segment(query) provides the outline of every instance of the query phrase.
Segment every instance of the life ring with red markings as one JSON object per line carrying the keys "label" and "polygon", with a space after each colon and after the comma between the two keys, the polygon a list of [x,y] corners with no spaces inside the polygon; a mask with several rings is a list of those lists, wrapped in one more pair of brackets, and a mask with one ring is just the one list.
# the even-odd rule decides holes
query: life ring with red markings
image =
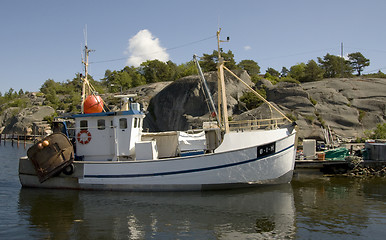
{"label": "life ring with red markings", "polygon": [[89,131],[85,130],[81,130],[77,135],[77,141],[82,144],[88,144],[91,140],[92,139],[91,134]]}

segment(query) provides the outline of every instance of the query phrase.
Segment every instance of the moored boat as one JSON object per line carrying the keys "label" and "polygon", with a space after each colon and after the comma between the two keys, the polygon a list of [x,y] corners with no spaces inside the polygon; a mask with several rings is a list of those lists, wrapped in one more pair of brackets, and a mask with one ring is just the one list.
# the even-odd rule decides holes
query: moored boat
{"label": "moored boat", "polygon": [[[112,112],[103,112],[103,100],[95,94],[87,79],[88,51],[86,46],[85,53],[85,76],[83,80],[82,113],[72,116],[75,122],[74,135],[69,134],[70,130],[64,122],[58,125],[53,134],[43,139],[30,148],[27,153],[28,157],[21,158],[19,165],[19,178],[23,187],[78,189],[93,190],[158,191],[181,191],[237,188],[257,185],[286,183],[291,181],[295,162],[296,144],[296,124],[291,122],[284,114],[282,120],[289,122],[285,125],[279,126],[278,119],[269,119],[267,124],[262,124],[262,120],[240,122],[233,127],[228,120],[223,69],[229,71],[225,66],[219,50],[218,84],[221,97],[218,104],[222,109],[215,110],[212,99],[212,108],[218,121],[204,123],[203,128],[195,133],[178,131],[155,133],[146,133],[142,131],[143,121],[145,115],[138,104],[131,101],[135,96],[131,95],[120,95],[124,103],[120,111]],[[205,80],[197,62],[201,78],[205,86]],[[265,103],[275,110],[279,110],[262,98]],[[218,45],[220,31],[217,31]]]}

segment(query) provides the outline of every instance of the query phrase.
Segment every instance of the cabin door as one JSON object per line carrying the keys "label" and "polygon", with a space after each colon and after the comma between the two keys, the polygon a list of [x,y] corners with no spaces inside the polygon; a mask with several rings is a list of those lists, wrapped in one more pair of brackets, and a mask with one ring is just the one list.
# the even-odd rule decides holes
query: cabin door
{"label": "cabin door", "polygon": [[131,125],[131,120],[126,117],[120,116],[116,118],[115,119],[115,133],[116,137],[115,150],[115,154],[117,157],[124,156],[129,156],[130,154],[130,145]]}

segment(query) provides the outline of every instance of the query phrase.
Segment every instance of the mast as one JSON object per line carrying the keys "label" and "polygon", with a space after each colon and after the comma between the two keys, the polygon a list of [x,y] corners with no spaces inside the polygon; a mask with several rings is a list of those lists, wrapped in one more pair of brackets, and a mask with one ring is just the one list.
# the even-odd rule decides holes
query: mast
{"label": "mast", "polygon": [[[224,70],[224,60],[221,54],[220,42],[226,42],[230,39],[229,38],[225,41],[220,40],[220,35],[221,27],[217,32],[218,52],[218,67],[217,65],[218,71],[218,107],[219,117],[220,121],[222,118],[223,122],[223,126],[226,134],[227,133],[229,132],[228,112],[227,111],[227,102],[225,89]],[[221,112],[220,105],[222,108],[222,115]]]}
{"label": "mast", "polygon": [[84,54],[84,58],[82,58],[82,62],[84,65],[85,76],[81,76],[82,82],[82,88],[81,107],[81,112],[83,115],[84,111],[84,102],[87,96],[91,94],[90,85],[88,79],[88,64],[89,53],[95,50],[92,50],[88,49],[87,42],[87,30],[85,30],[85,43]]}

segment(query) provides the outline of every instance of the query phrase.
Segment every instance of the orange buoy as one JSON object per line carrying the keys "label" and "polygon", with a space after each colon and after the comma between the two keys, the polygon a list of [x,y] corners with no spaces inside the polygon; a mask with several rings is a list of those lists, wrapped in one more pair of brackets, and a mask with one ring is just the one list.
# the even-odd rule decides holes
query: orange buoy
{"label": "orange buoy", "polygon": [[85,99],[84,104],[84,113],[88,114],[91,113],[99,113],[103,111],[103,102],[101,97],[99,96],[94,95],[90,95]]}
{"label": "orange buoy", "polygon": [[43,146],[46,147],[49,145],[49,141],[48,140],[44,140],[42,143]]}

